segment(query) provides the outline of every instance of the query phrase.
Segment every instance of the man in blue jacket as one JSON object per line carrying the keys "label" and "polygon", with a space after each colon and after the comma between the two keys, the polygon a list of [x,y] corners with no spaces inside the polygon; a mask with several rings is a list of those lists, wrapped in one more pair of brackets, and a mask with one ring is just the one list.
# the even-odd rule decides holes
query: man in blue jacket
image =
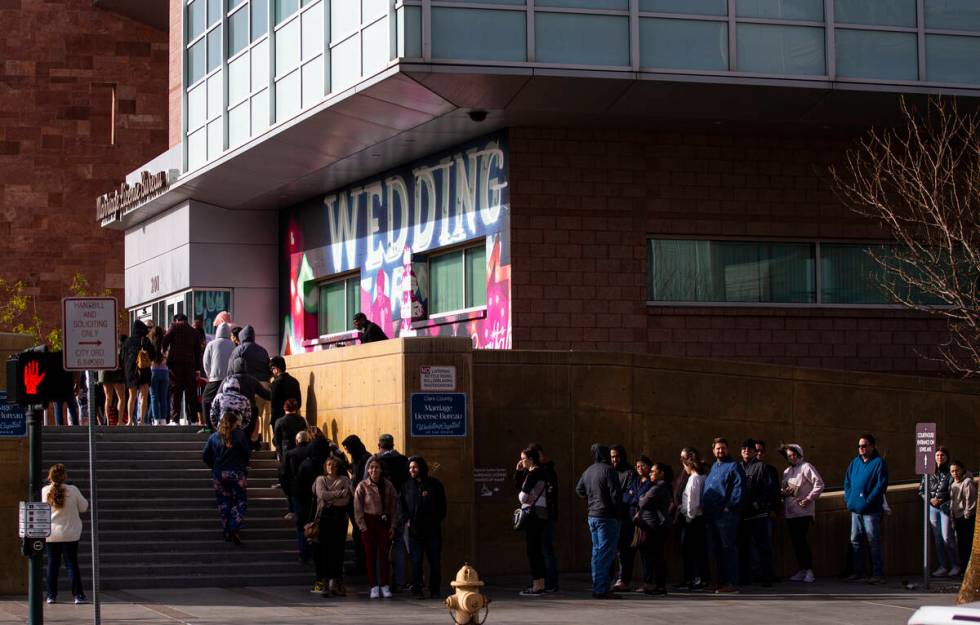
{"label": "man in blue jacket", "polygon": [[864,579],[865,559],[862,549],[862,536],[867,541],[872,564],[872,576],[865,581],[873,584],[884,583],[882,553],[880,539],[880,525],[884,499],[888,484],[888,476],[887,465],[877,452],[875,437],[870,434],[865,434],[859,439],[858,454],[851,462],[845,474],[844,485],[845,504],[851,513],[851,541],[853,553],[854,571],[847,581],[859,581]]}
{"label": "man in blue jacket", "polygon": [[717,561],[718,577],[718,586],[715,593],[738,593],[736,585],[739,579],[738,566],[737,532],[741,513],[743,493],[746,477],[742,467],[729,456],[727,439],[722,438],[714,438],[712,451],[716,461],[713,465],[704,483],[702,494],[702,509],[710,531]]}

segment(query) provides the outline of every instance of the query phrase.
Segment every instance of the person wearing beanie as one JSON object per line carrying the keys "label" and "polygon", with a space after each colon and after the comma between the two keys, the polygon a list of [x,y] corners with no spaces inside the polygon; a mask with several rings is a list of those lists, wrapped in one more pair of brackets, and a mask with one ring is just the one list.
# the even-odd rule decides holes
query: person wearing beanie
{"label": "person wearing beanie", "polygon": [[282,356],[276,355],[269,359],[269,365],[274,379],[271,384],[270,389],[271,417],[271,428],[275,431],[277,421],[285,414],[285,401],[294,400],[299,404],[294,412],[298,412],[302,404],[302,395],[299,382],[286,371],[286,363]]}
{"label": "person wearing beanie", "polygon": [[779,452],[786,460],[789,465],[784,471],[781,484],[781,493],[783,497],[783,511],[794,552],[799,568],[798,572],[789,578],[791,581],[811,583],[815,580],[813,569],[813,558],[807,535],[814,522],[816,501],[824,490],[824,481],[815,467],[804,459],[804,452],[800,445],[792,443],[780,446]]}

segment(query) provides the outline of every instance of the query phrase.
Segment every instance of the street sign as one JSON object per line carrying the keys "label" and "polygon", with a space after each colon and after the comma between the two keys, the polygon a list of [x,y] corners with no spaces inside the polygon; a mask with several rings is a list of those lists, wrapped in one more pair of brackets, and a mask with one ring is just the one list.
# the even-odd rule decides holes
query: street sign
{"label": "street sign", "polygon": [[7,404],[7,391],[0,391],[0,438],[21,438],[27,435],[26,416],[26,412],[22,406],[15,404]]}
{"label": "street sign", "polygon": [[456,391],[456,366],[420,366],[420,382],[421,390],[426,391]]}
{"label": "street sign", "polygon": [[117,349],[116,310],[116,299],[111,297],[70,297],[63,299],[63,354],[65,370],[112,370],[118,367]]}
{"label": "street sign", "polygon": [[51,508],[49,504],[42,502],[25,502],[21,501],[19,505],[19,538],[46,538],[50,536],[51,532]]}
{"label": "street sign", "polygon": [[930,475],[935,474],[936,468],[935,458],[936,442],[936,423],[916,423],[915,457],[916,475]]}

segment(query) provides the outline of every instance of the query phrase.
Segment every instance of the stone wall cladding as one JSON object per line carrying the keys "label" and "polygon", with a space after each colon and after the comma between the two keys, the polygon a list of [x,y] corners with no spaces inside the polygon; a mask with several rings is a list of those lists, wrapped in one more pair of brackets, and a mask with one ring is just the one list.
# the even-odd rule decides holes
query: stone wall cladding
{"label": "stone wall cladding", "polygon": [[[60,303],[76,270],[86,276],[94,288],[110,287],[121,299],[123,283],[123,233],[100,229],[95,218],[96,197],[115,188],[128,173],[168,149],[167,96],[168,34],[94,6],[91,0],[1,0],[0,19],[5,34],[0,41],[0,236],[5,242],[5,261],[0,268],[2,278],[23,280],[37,299],[39,311],[48,329],[60,326]],[[112,85],[116,86],[115,145],[110,144],[112,120]]]}
{"label": "stone wall cladding", "polygon": [[945,335],[942,320],[897,309],[689,307],[647,306],[646,238],[655,235],[718,237],[875,240],[888,238],[875,225],[849,212],[832,194],[827,173],[829,164],[840,157],[860,131],[836,131],[798,127],[781,129],[703,125],[689,129],[614,130],[519,128],[510,129],[511,218],[513,263],[513,333],[515,349],[562,349],[620,351],[765,362],[777,364],[906,373],[942,372],[942,365],[925,357]]}

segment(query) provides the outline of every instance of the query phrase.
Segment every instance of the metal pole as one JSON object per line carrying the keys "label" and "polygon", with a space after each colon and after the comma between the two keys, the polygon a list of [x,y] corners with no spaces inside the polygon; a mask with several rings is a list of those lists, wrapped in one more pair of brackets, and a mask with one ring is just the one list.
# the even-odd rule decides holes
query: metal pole
{"label": "metal pole", "polygon": [[927,590],[929,586],[929,499],[928,476],[923,474],[923,481],[922,485],[923,493],[923,511],[924,513],[923,520],[923,588]]}
{"label": "metal pole", "polygon": [[88,376],[89,419],[88,428],[89,472],[90,496],[91,543],[93,620],[96,625],[101,624],[99,589],[99,547],[98,514],[96,472],[95,413],[93,409],[95,402],[95,394],[93,378],[95,372],[89,371]]}
{"label": "metal pole", "polygon": [[[29,485],[28,502],[34,502],[40,501],[41,482],[41,450],[42,438],[43,406],[35,405],[27,413],[27,426],[29,438]],[[42,593],[43,589],[42,566],[42,557],[40,553],[29,558],[29,625],[43,625],[43,608]]]}

